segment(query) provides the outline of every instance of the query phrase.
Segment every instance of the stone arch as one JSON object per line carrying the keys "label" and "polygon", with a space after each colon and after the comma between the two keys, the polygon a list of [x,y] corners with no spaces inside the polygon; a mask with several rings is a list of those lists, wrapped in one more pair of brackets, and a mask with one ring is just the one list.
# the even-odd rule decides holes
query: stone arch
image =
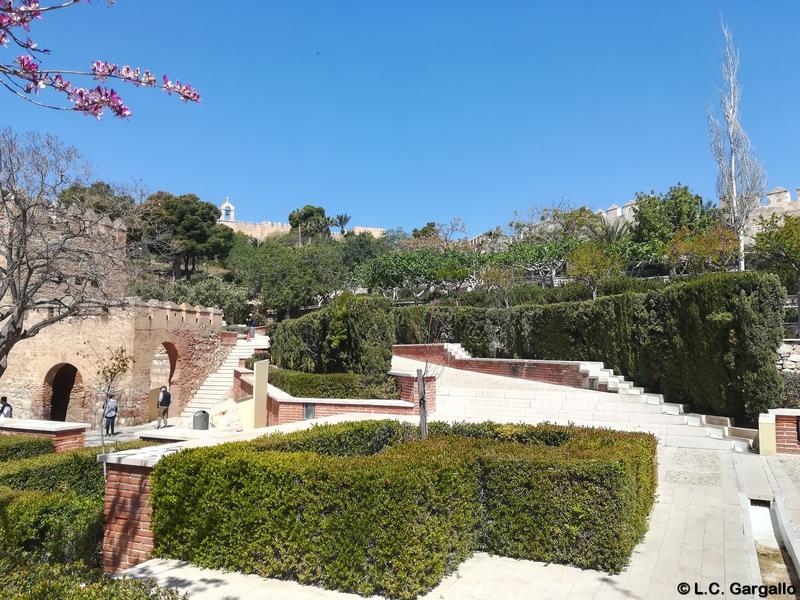
{"label": "stone arch", "polygon": [[58,421],[80,421],[85,418],[86,406],[86,396],[82,374],[72,363],[57,363],[45,374],[43,389],[43,418]]}
{"label": "stone arch", "polygon": [[179,371],[178,352],[175,344],[169,341],[164,341],[154,351],[149,370],[150,376],[148,399],[148,406],[147,410],[148,420],[153,420],[157,418],[156,400],[161,387],[165,385],[170,388]]}

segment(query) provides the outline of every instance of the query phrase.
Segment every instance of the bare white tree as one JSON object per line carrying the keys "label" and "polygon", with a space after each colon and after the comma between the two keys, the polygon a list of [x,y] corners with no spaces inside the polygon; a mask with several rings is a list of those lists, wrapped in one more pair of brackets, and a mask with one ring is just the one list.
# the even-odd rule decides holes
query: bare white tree
{"label": "bare white tree", "polygon": [[738,271],[745,271],[745,227],[754,209],[758,207],[766,190],[766,177],[764,169],[757,159],[740,121],[741,86],[738,80],[738,72],[740,64],[739,53],[734,43],[731,31],[723,21],[721,25],[724,39],[724,51],[721,68],[722,80],[720,104],[723,122],[709,112],[709,136],[712,153],[718,166],[717,189],[720,205],[727,217],[728,222],[735,232],[738,242]]}
{"label": "bare white tree", "polygon": [[82,159],[75,149],[65,145],[53,136],[35,134],[19,135],[7,128],[0,130],[0,378],[6,371],[9,352],[16,344],[65,319],[99,311],[120,296],[125,282],[125,230],[121,223],[113,223],[105,216],[73,206],[66,210],[58,204],[59,194],[70,185],[81,182],[86,173]]}

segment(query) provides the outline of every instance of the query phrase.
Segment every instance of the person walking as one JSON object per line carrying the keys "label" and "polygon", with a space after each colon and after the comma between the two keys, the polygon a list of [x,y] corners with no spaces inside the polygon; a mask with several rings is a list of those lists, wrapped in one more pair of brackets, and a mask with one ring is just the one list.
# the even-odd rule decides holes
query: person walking
{"label": "person walking", "polygon": [[162,420],[163,422],[163,427],[167,428],[168,411],[171,401],[171,395],[166,386],[162,386],[157,402],[158,412],[158,429],[162,428]]}
{"label": "person walking", "polygon": [[8,402],[7,396],[2,396],[0,399],[0,418],[12,418],[13,410],[12,406]]}
{"label": "person walking", "polygon": [[115,422],[118,412],[118,402],[112,393],[110,394],[106,404],[105,415],[105,436],[115,436]]}
{"label": "person walking", "polygon": [[255,319],[253,313],[249,314],[246,322],[247,330],[247,340],[249,341],[255,337],[255,328],[256,324]]}

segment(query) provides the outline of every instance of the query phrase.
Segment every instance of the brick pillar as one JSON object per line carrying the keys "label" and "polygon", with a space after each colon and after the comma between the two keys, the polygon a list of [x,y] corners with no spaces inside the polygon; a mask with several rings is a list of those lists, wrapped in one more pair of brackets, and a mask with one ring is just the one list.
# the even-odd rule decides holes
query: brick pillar
{"label": "brick pillar", "polygon": [[103,568],[106,573],[114,573],[150,560],[154,546],[151,523],[152,511],[150,504],[150,485],[149,476],[152,468],[109,463],[107,467],[107,476],[105,488],[103,558]]}
{"label": "brick pillar", "polygon": [[800,443],[798,443],[797,424],[798,416],[792,415],[783,415],[777,414],[775,418],[776,446],[776,450],[778,454],[800,454]]}

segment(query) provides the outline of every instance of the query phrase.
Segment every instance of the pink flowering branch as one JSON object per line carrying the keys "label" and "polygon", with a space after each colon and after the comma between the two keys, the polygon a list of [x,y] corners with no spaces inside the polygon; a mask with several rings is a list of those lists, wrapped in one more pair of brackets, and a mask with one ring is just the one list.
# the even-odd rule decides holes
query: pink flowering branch
{"label": "pink flowering branch", "polygon": [[[40,49],[37,43],[27,37],[32,22],[48,12],[66,8],[87,0],[66,0],[60,4],[41,6],[39,0],[0,0],[0,46],[8,48],[11,43],[24,51],[10,63],[0,62],[0,85],[20,97],[39,106],[60,110],[73,110],[100,118],[107,108],[117,117],[128,118],[132,113],[117,91],[103,84],[108,80],[118,80],[141,87],[157,88],[188,102],[199,102],[200,96],[197,90],[187,83],[172,81],[164,74],[160,80],[148,70],[119,65],[103,61],[93,61],[90,71],[50,69],[43,69],[36,56],[51,53],[46,49]],[[60,106],[40,101],[37,97],[40,91],[48,88],[62,94],[70,105]],[[76,87],[66,76],[94,79],[100,84],[87,87]],[[26,36],[17,35],[23,30]]]}

